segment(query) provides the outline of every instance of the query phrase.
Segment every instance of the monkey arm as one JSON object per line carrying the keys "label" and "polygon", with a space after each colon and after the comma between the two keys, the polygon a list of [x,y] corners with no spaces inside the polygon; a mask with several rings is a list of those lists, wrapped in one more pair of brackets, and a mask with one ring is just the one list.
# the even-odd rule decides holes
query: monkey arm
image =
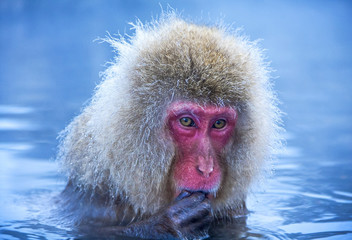
{"label": "monkey arm", "polygon": [[172,205],[160,211],[160,212],[145,220],[131,224],[125,227],[118,226],[102,228],[99,232],[103,234],[114,235],[132,236],[136,237],[159,239],[182,238],[186,237],[189,238],[202,236],[206,236],[213,218],[210,200],[206,197],[204,193],[198,192],[192,193],[183,191],[176,199]]}

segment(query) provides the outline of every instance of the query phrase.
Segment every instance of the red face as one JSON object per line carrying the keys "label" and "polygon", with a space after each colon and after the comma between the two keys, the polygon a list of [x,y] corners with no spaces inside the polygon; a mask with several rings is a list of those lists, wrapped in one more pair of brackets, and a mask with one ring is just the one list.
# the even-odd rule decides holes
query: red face
{"label": "red face", "polygon": [[176,160],[173,173],[173,177],[177,188],[177,194],[184,189],[193,191],[216,192],[220,185],[222,177],[222,170],[220,164],[220,156],[224,148],[228,142],[233,132],[236,123],[237,115],[236,111],[232,108],[226,107],[220,107],[209,105],[203,107],[191,102],[176,102],[169,107],[168,112],[168,126],[176,147]]}

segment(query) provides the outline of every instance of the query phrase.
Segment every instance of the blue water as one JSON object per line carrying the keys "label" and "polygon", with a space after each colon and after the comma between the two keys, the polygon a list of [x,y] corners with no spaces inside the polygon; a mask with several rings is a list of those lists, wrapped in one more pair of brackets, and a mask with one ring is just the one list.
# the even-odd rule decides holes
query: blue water
{"label": "blue water", "polygon": [[[352,27],[352,3],[348,1],[192,1],[168,1],[172,7],[182,10],[184,16],[202,22],[216,22],[220,18],[224,22],[243,29],[252,39],[263,38],[261,45],[266,48],[277,78],[275,88],[281,101],[281,109],[286,113],[283,118],[286,131],[286,149],[278,154],[273,173],[268,179],[253,191],[248,200],[248,207],[251,211],[246,224],[220,229],[214,233],[213,239],[352,239]],[[76,233],[57,224],[49,213],[52,206],[50,200],[64,188],[65,180],[58,172],[58,167],[54,161],[57,143],[56,136],[80,110],[82,106],[90,97],[95,86],[99,81],[99,72],[105,69],[104,64],[113,58],[112,49],[107,45],[92,41],[98,37],[104,37],[108,32],[133,34],[127,22],[135,21],[137,16],[144,22],[159,14],[161,9],[157,1],[42,1],[0,0],[0,235],[0,239],[72,239],[77,237]],[[163,7],[167,6],[166,1],[159,1]]]}

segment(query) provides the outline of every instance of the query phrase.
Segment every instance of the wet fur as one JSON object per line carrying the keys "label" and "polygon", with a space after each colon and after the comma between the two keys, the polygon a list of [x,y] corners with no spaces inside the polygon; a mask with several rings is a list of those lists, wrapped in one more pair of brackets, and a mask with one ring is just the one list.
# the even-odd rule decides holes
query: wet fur
{"label": "wet fur", "polygon": [[276,105],[276,99],[272,91],[268,67],[260,49],[246,38],[220,27],[201,26],[186,22],[173,14],[163,16],[160,20],[144,25],[139,22],[135,25],[135,35],[127,39],[116,39],[111,37],[106,40],[113,46],[117,53],[115,60],[103,75],[103,80],[97,88],[91,102],[71,123],[62,133],[58,159],[70,182],[62,195],[64,205],[71,209],[74,222],[78,224],[93,219],[103,219],[103,223],[110,222],[118,222],[122,224],[152,215],[172,201],[172,191],[175,185],[169,178],[176,153],[165,125],[166,109],[175,100],[195,101],[201,105],[208,104],[235,107],[239,115],[233,138],[225,149],[222,165],[225,170],[221,188],[217,193],[213,203],[214,214],[219,217],[227,217],[242,208],[250,185],[262,170],[265,162],[279,143],[278,136],[279,112]]}

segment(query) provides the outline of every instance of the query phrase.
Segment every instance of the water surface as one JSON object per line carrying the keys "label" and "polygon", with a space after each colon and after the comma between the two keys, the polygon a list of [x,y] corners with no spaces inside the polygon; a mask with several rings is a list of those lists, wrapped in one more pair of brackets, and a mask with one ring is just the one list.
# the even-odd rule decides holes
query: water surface
{"label": "water surface", "polygon": [[[262,46],[266,48],[277,78],[275,88],[282,103],[281,107],[285,113],[284,117],[286,149],[280,152],[273,166],[273,172],[264,183],[254,189],[248,200],[248,207],[251,211],[246,224],[240,223],[220,228],[212,234],[213,239],[352,239],[352,60],[351,56],[352,50],[352,9],[350,1],[267,1],[260,3],[253,1],[171,1],[170,5],[183,11],[183,15],[204,22],[212,22],[222,16],[224,23],[234,23],[235,27],[244,27],[244,32],[253,39],[263,38]],[[92,41],[107,32],[133,34],[128,23],[138,16],[142,22],[150,20],[150,16],[161,13],[159,5],[150,1],[78,1],[74,3],[67,1],[52,2],[40,1],[2,0],[0,4],[0,229],[0,239],[72,239],[78,237],[77,233],[61,226],[48,213],[53,206],[50,200],[64,188],[65,180],[58,172],[58,167],[54,161],[58,134],[80,110],[92,94],[94,87],[99,81],[99,72],[105,70],[104,63],[113,58],[110,46]]]}

